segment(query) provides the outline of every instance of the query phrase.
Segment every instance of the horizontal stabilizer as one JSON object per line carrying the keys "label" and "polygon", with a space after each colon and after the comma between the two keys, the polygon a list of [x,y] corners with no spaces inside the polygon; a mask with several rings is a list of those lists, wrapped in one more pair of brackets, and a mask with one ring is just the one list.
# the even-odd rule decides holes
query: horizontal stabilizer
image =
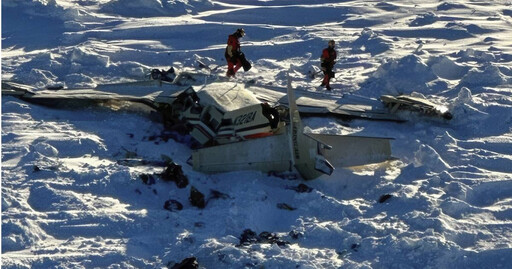
{"label": "horizontal stabilizer", "polygon": [[346,167],[377,163],[392,159],[391,152],[391,146],[390,142],[393,138],[380,138],[356,136],[345,136],[322,134],[306,134],[316,140],[326,144],[332,147],[332,149],[322,148],[320,150],[323,156],[331,162],[336,167]]}

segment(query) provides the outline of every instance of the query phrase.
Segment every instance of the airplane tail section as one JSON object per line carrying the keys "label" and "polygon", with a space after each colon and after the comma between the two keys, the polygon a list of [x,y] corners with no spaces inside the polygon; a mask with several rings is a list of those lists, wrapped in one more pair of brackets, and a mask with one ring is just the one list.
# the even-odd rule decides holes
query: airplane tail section
{"label": "airplane tail section", "polygon": [[309,137],[303,133],[303,126],[296,103],[294,92],[291,85],[291,79],[288,75],[288,85],[287,90],[289,106],[290,126],[288,134],[290,137],[289,141],[290,143],[290,150],[292,154],[292,162],[295,167],[303,177],[305,179],[313,179],[318,177],[323,174],[331,175],[335,169],[326,158],[321,154],[320,149],[324,148],[328,148],[328,145],[322,143]]}

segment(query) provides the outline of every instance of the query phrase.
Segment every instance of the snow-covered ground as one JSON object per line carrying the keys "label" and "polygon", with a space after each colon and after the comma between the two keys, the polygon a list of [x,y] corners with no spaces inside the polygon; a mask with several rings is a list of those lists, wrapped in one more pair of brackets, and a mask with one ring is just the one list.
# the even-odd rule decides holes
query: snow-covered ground
{"label": "snow-covered ground", "polygon": [[[255,79],[259,85],[284,86],[290,65],[294,87],[321,92],[319,78],[311,79],[303,74],[319,64],[320,53],[330,38],[337,41],[338,60],[333,95],[377,98],[383,94],[410,93],[449,105],[454,117],[450,122],[404,113],[410,120],[404,123],[361,121],[344,122],[331,118],[307,118],[304,123],[314,132],[394,137],[392,148],[395,161],[351,169],[337,169],[334,174],[311,181],[284,179],[254,171],[208,175],[194,171],[186,162],[192,152],[186,144],[160,137],[164,127],[142,113],[93,108],[57,109],[30,104],[11,97],[2,97],[2,247],[2,268],[150,268],[169,267],[192,255],[204,268],[510,268],[512,264],[512,1],[478,1],[398,0],[392,1],[274,0],[2,0],[2,78],[40,87],[62,85],[70,88],[141,79],[153,68],[194,68],[198,58],[225,73],[223,54],[227,36],[241,26],[247,31],[241,48],[253,63],[252,71],[237,74],[240,81]],[[157,179],[154,185],[145,185],[139,175],[161,172],[161,167],[153,165],[131,167],[119,164],[116,160],[135,156],[148,160],[159,160],[165,154],[181,165],[191,184],[181,189],[172,183]],[[241,246],[239,241],[247,228],[257,233],[270,232],[289,244],[258,242]],[[225,195],[209,201],[203,210],[193,206],[187,201],[192,185],[207,196],[220,192]],[[182,211],[167,211],[163,206],[170,198],[183,204]],[[303,182],[314,190],[301,193],[292,189]],[[286,210],[283,202],[296,210]]]}

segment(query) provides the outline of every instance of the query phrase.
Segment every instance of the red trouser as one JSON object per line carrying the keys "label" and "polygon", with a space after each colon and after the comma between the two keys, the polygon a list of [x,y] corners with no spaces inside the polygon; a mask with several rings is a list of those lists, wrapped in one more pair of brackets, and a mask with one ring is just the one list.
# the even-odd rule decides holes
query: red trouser
{"label": "red trouser", "polygon": [[236,67],[235,65],[231,60],[227,59],[228,67],[228,75],[233,75],[241,68],[242,64],[240,60],[241,59],[236,59]]}
{"label": "red trouser", "polygon": [[330,75],[332,74],[332,70],[327,70],[322,73],[324,73],[324,77],[322,82],[322,86],[323,85],[327,87],[330,87],[330,81],[331,77]]}

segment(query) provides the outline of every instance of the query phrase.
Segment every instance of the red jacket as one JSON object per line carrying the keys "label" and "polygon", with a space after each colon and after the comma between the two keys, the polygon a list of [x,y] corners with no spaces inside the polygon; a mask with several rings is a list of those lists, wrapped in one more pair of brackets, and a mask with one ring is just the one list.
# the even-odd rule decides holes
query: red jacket
{"label": "red jacket", "polygon": [[[233,34],[231,35],[229,35],[225,54],[226,58],[229,57],[237,55],[240,50],[240,43],[237,36]],[[230,50],[229,46],[231,46],[231,53],[228,52],[229,48]],[[231,55],[231,56],[229,55],[230,53]]]}
{"label": "red jacket", "polygon": [[333,48],[325,48],[322,53],[321,59],[322,65],[323,66],[330,68],[332,68],[334,64],[334,62],[337,56],[336,54],[336,50]]}

